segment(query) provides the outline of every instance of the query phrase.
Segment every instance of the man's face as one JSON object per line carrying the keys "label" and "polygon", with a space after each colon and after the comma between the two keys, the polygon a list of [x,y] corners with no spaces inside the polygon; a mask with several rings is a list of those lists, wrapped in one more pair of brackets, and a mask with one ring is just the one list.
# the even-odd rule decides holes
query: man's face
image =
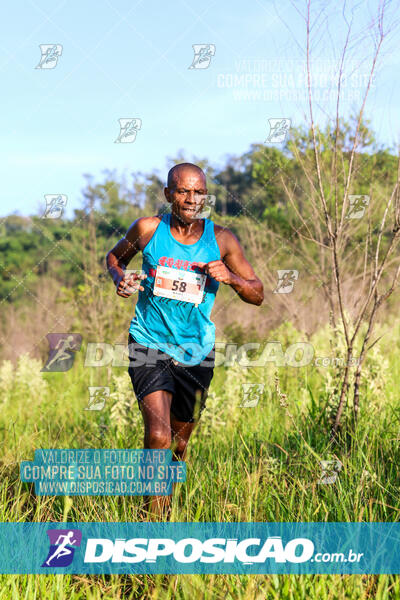
{"label": "man's face", "polygon": [[206,180],[204,174],[197,172],[197,170],[184,169],[180,169],[175,173],[172,188],[165,188],[164,192],[167,200],[172,206],[172,212],[176,217],[184,223],[188,224],[197,220],[196,216],[203,208],[207,193]]}

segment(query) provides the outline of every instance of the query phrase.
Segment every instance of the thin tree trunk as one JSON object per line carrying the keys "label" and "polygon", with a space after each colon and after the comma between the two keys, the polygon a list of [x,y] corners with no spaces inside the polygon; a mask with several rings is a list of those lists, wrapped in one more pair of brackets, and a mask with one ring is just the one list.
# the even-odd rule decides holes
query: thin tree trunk
{"label": "thin tree trunk", "polygon": [[336,436],[340,423],[346,399],[349,386],[350,362],[352,355],[353,348],[350,346],[347,350],[347,357],[343,379],[341,389],[339,402],[334,424],[332,429],[331,436],[331,440]]}

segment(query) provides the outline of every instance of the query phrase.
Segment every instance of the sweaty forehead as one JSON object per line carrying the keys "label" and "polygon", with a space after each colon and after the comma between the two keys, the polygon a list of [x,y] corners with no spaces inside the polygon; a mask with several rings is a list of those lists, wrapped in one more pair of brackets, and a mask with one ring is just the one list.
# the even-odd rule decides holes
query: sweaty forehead
{"label": "sweaty forehead", "polygon": [[174,185],[178,186],[191,187],[206,187],[206,179],[204,173],[196,169],[186,168],[182,168],[176,170],[173,174],[172,178]]}

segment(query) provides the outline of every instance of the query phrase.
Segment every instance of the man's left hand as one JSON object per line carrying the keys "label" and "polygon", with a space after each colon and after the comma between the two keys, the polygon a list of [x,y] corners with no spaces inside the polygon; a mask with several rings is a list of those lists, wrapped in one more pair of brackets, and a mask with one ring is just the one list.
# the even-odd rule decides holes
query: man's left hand
{"label": "man's left hand", "polygon": [[195,265],[204,270],[205,274],[210,276],[217,281],[229,285],[233,283],[235,279],[235,276],[221,260],[216,260],[208,263],[200,262],[196,262]]}

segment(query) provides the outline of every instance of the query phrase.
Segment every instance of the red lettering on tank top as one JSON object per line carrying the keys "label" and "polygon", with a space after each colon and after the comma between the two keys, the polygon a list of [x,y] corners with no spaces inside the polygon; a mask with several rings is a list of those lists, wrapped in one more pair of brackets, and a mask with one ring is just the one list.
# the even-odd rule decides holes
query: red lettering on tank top
{"label": "red lettering on tank top", "polygon": [[[188,270],[201,273],[203,270],[198,267],[196,262],[192,262],[185,260],[179,259],[175,259],[172,257],[166,257],[164,256],[159,258],[158,264],[162,266],[167,266],[173,268]],[[211,279],[207,275],[205,287],[207,289],[211,284]],[[151,276],[155,276],[155,269],[150,269],[149,274]]]}

